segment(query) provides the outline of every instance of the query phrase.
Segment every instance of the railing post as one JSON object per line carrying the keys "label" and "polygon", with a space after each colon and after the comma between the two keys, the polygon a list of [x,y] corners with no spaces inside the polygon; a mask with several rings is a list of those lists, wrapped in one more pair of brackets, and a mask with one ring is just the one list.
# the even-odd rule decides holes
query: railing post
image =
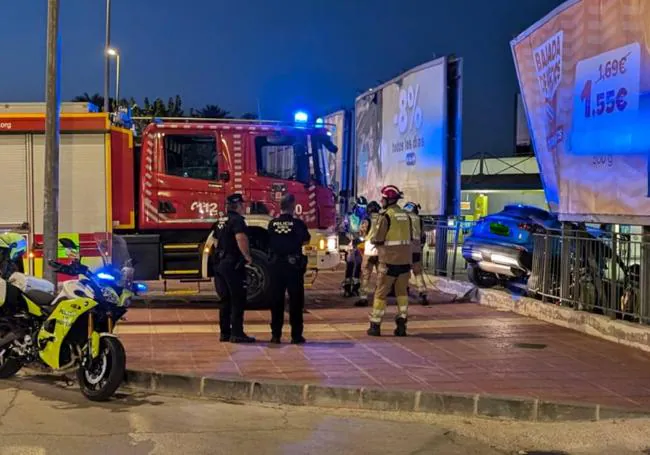
{"label": "railing post", "polygon": [[550,246],[550,238],[548,232],[544,232],[544,252],[543,261],[541,286],[542,292],[542,301],[545,302],[547,301],[548,288],[547,279],[549,262],[551,257]]}
{"label": "railing post", "polygon": [[620,297],[618,293],[618,254],[619,249],[618,244],[618,236],[612,231],[611,255],[610,268],[610,297],[606,307],[606,314],[615,319],[616,312],[619,308],[618,301]]}
{"label": "railing post", "polygon": [[650,302],[650,242],[647,241],[650,237],[650,226],[643,226],[642,230],[640,258],[640,295],[639,316],[641,321],[647,321],[650,311],[649,312]]}
{"label": "railing post", "polygon": [[451,280],[455,279],[458,250],[459,234],[461,227],[461,222],[456,219],[455,224],[454,238],[453,247],[452,267],[451,276]]}
{"label": "railing post", "polygon": [[562,228],[560,261],[560,303],[563,304],[569,300],[570,278],[571,265],[569,260],[570,258],[570,240],[571,232],[569,226],[564,222]]}

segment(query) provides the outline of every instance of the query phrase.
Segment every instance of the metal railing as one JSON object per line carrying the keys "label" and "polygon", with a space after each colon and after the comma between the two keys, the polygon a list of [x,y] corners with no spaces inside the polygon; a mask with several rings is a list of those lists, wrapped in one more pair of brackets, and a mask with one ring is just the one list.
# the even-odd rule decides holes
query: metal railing
{"label": "metal railing", "polygon": [[462,247],[465,237],[469,234],[474,223],[469,221],[455,220],[450,221],[438,220],[425,223],[426,245],[425,243],[422,260],[424,268],[435,275],[448,277],[452,279],[466,279],[467,275],[466,270],[467,266],[465,261],[462,256]]}
{"label": "metal railing", "polygon": [[650,322],[650,280],[647,275],[650,270],[650,238],[644,238],[640,235],[609,233],[605,234],[585,231],[566,230],[543,233],[534,235],[534,245],[532,271],[528,283],[528,290],[545,301],[568,306],[578,310],[585,310],[607,315],[616,318],[645,323]]}

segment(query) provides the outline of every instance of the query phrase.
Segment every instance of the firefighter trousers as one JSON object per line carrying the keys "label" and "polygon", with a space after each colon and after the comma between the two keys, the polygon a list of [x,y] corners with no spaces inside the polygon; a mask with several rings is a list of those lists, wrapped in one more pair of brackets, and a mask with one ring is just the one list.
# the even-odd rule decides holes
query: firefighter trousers
{"label": "firefighter trousers", "polygon": [[374,255],[364,255],[363,260],[361,274],[361,281],[360,298],[368,300],[368,295],[371,291],[370,286],[370,281],[373,271],[377,270],[379,265],[378,256]]}
{"label": "firefighter trousers", "polygon": [[370,315],[370,322],[375,323],[381,323],[385,312],[387,297],[394,285],[397,304],[397,311],[396,319],[407,319],[408,311],[408,286],[411,270],[410,264],[404,265],[393,265],[380,263],[378,268],[377,285],[374,297],[372,311]]}

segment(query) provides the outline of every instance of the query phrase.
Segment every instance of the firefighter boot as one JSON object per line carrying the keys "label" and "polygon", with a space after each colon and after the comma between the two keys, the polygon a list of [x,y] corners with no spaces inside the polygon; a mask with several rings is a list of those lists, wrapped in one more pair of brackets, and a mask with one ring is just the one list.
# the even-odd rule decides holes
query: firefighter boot
{"label": "firefighter boot", "polygon": [[397,318],[396,321],[396,327],[394,331],[394,335],[397,337],[403,337],[407,336],[406,326],[407,322],[407,320],[403,318]]}
{"label": "firefighter boot", "polygon": [[368,328],[367,333],[370,337],[371,336],[379,337],[381,335],[380,330],[380,324],[378,323],[371,322],[370,325],[369,330]]}
{"label": "firefighter boot", "polygon": [[342,288],[343,290],[343,297],[347,298],[352,296],[352,285],[351,280],[347,279],[343,282]]}

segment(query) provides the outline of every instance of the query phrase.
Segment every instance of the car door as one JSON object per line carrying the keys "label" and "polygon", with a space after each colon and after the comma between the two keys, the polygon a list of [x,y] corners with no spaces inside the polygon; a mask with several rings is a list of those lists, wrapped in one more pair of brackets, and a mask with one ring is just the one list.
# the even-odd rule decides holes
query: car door
{"label": "car door", "polygon": [[201,228],[216,221],[224,211],[225,193],[225,184],[229,177],[219,145],[221,134],[217,131],[182,131],[161,133],[159,145],[160,158],[155,184],[156,205],[160,225],[178,228]]}

